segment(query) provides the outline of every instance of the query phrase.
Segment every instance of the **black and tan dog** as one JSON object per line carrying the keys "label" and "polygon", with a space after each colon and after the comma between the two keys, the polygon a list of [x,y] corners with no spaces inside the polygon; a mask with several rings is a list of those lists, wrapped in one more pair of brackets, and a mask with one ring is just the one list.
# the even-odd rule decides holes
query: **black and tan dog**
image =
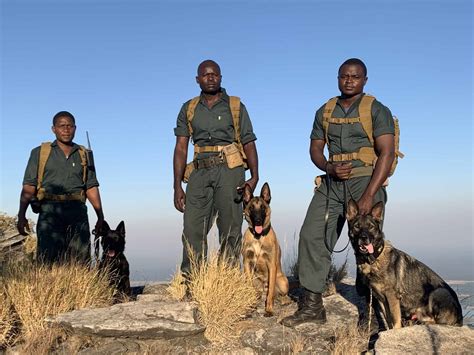
{"label": "black and tan dog", "polygon": [[99,267],[100,270],[107,270],[110,276],[110,283],[115,286],[120,296],[129,296],[131,291],[130,287],[129,270],[129,264],[124,254],[125,244],[125,226],[123,221],[121,221],[115,230],[111,230],[107,222],[104,222],[101,241],[103,252]]}
{"label": "black and tan dog", "polygon": [[431,323],[461,326],[463,321],[462,310],[457,295],[445,281],[427,266],[402,251],[395,248],[385,239],[381,228],[381,224],[384,207],[382,202],[377,203],[372,209],[370,214],[366,216],[359,215],[357,203],[351,200],[348,205],[346,216],[349,224],[349,237],[356,256],[357,268],[365,284],[369,287],[378,303],[379,308],[387,321],[390,328],[401,328],[402,323]]}
{"label": "black and tan dog", "polygon": [[287,296],[289,288],[288,280],[281,268],[281,250],[270,221],[271,210],[269,205],[271,198],[269,185],[266,182],[261,189],[261,193],[259,197],[254,197],[250,187],[246,184],[243,192],[244,212],[245,218],[248,223],[248,228],[244,235],[242,249],[244,271],[254,279],[254,285],[261,295],[265,294],[266,298],[265,303],[265,312],[267,317],[273,315],[273,310],[274,300],[276,296]]}

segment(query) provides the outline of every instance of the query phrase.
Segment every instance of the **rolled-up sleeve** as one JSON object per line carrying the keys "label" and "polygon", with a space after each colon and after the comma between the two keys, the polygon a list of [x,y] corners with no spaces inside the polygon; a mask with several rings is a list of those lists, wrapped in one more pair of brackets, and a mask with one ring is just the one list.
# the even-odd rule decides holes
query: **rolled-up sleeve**
{"label": "rolled-up sleeve", "polygon": [[391,112],[386,106],[375,100],[372,106],[373,128],[373,136],[376,137],[386,134],[395,134],[395,131],[393,117]]}
{"label": "rolled-up sleeve", "polygon": [[257,139],[256,135],[254,134],[252,124],[247,110],[244,104],[241,103],[240,112],[240,123],[241,139],[241,143],[244,145]]}
{"label": "rolled-up sleeve", "polygon": [[325,140],[325,136],[323,128],[323,123],[322,125],[323,117],[322,113],[325,105],[324,105],[318,109],[315,115],[312,132],[311,131],[310,139],[315,140]]}
{"label": "rolled-up sleeve", "polygon": [[177,123],[175,129],[174,127],[174,132],[175,136],[182,136],[189,137],[190,133],[188,127],[186,114],[187,108],[188,103],[189,105],[189,101],[182,105],[182,106],[177,118]]}
{"label": "rolled-up sleeve", "polygon": [[41,148],[37,147],[31,151],[30,155],[25,172],[23,180],[23,185],[26,185],[37,186],[37,177],[38,171],[39,157],[39,153],[40,149]]}

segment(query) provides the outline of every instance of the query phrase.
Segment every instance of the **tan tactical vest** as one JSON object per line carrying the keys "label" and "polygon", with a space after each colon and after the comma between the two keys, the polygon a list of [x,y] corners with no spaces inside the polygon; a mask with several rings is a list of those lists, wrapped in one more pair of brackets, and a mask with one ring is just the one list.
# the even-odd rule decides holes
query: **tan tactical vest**
{"label": "tan tactical vest", "polygon": [[[326,144],[329,144],[328,133],[329,124],[349,124],[360,123],[362,126],[371,144],[371,147],[362,147],[356,152],[338,154],[330,155],[329,161],[333,162],[337,162],[355,160],[359,160],[363,162],[365,166],[374,166],[377,159],[376,153],[374,149],[374,142],[372,122],[372,105],[375,97],[368,95],[364,95],[359,105],[359,117],[349,118],[333,118],[332,115],[339,97],[334,97],[327,102],[324,108],[323,115],[323,129],[324,131]],[[395,158],[390,169],[389,176],[393,174],[398,163],[398,157],[403,158],[404,154],[399,151],[399,142],[400,132],[398,119],[394,116],[393,118],[394,122],[395,134],[394,138],[395,142]]]}
{"label": "tan tactical vest", "polygon": [[[49,199],[58,201],[79,200],[85,203],[85,194],[83,190],[79,193],[64,195],[54,195],[46,193],[42,185],[46,163],[50,155],[51,151],[51,142],[45,142],[41,144],[40,151],[38,167],[37,186],[37,191],[36,196],[38,200]],[[83,170],[83,181],[86,185],[87,173],[87,168],[86,147],[79,145],[79,153]]]}

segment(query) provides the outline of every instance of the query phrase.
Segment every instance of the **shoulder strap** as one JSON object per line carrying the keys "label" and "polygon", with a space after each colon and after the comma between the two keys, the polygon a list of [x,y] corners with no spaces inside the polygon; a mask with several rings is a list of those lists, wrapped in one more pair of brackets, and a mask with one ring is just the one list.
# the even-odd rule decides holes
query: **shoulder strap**
{"label": "shoulder strap", "polygon": [[241,143],[240,120],[240,98],[235,96],[230,96],[229,99],[229,104],[233,120],[233,123],[235,135],[235,141],[239,143],[240,144]]}
{"label": "shoulder strap", "polygon": [[372,146],[374,146],[373,130],[372,115],[372,105],[375,98],[374,96],[368,95],[367,94],[363,96],[359,105],[359,112],[360,122]]}
{"label": "shoulder strap", "polygon": [[335,108],[337,101],[338,97],[333,97],[326,103],[323,112],[323,129],[326,143],[328,143],[328,135],[329,121]]}
{"label": "shoulder strap", "polygon": [[188,129],[191,139],[192,137],[193,131],[191,122],[194,117],[195,108],[199,102],[200,98],[200,96],[197,96],[190,100],[190,101],[187,108],[186,118],[187,118]]}
{"label": "shoulder strap", "polygon": [[50,154],[51,150],[51,142],[44,142],[41,144],[40,151],[38,167],[37,186],[38,191],[41,187],[42,183],[44,174],[45,166]]}
{"label": "shoulder strap", "polygon": [[86,184],[87,176],[87,154],[85,146],[79,145],[79,153],[81,161],[81,164],[83,168],[83,183]]}

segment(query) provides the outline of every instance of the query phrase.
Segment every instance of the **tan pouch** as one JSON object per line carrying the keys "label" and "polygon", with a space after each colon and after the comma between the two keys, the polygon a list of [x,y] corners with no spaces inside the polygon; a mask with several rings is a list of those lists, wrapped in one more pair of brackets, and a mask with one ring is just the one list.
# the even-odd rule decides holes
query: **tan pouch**
{"label": "tan pouch", "polygon": [[236,143],[232,143],[232,144],[225,146],[222,151],[225,156],[227,163],[228,167],[231,169],[240,166],[242,166],[244,163],[242,156],[238,147]]}
{"label": "tan pouch", "polygon": [[195,168],[193,160],[192,162],[188,163],[186,166],[183,178],[183,182],[186,183],[189,181],[189,178],[191,174],[194,170]]}

